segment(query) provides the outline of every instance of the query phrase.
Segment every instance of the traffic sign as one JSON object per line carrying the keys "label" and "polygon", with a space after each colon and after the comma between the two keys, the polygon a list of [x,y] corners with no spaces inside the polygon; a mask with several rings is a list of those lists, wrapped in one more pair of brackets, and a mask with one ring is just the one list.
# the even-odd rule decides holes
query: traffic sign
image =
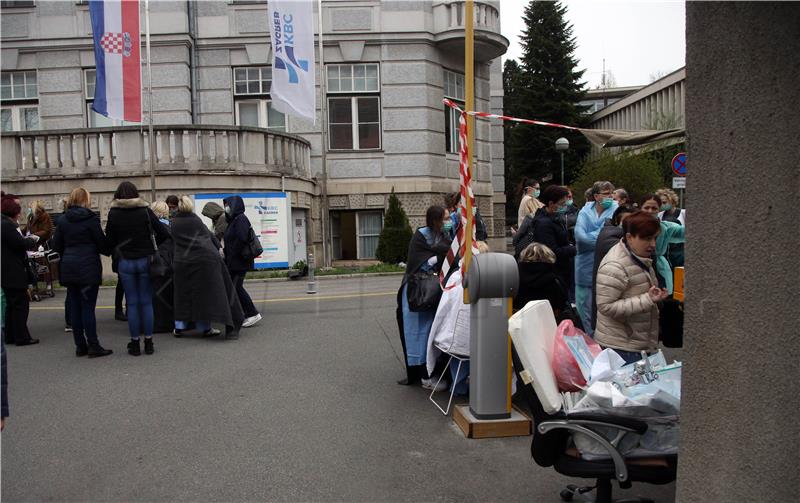
{"label": "traffic sign", "polygon": [[672,188],[675,189],[685,189],[686,185],[686,178],[684,177],[673,177],[672,182]]}
{"label": "traffic sign", "polygon": [[672,169],[675,174],[682,177],[686,175],[686,152],[681,152],[674,156],[671,162]]}

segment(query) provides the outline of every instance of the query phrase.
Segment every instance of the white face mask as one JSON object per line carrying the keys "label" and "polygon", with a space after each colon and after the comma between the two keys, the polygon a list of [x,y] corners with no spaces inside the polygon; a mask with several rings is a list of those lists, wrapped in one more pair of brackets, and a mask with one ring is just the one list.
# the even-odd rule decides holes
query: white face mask
{"label": "white face mask", "polygon": [[224,209],[225,213],[228,215],[230,215],[232,211],[230,206],[226,206]]}

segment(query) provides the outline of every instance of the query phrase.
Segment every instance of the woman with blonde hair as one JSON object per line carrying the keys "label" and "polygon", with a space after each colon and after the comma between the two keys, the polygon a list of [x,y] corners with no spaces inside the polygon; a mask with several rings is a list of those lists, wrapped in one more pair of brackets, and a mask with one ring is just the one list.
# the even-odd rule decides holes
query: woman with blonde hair
{"label": "woman with blonde hair", "polygon": [[567,303],[567,287],[560,282],[555,267],[556,255],[548,246],[534,241],[524,249],[520,254],[518,265],[519,273],[519,290],[517,295],[514,299],[513,306],[515,310],[521,309],[529,302],[535,300],[548,300],[557,317]]}
{"label": "woman with blonde hair", "polygon": [[[153,314],[154,318],[153,333],[173,333],[175,322],[173,309],[174,301],[173,274],[172,268],[174,244],[170,236],[157,247],[156,255],[163,265],[167,265],[162,270],[164,274],[156,275],[151,274],[151,279],[153,286]],[[171,210],[165,201],[158,201],[151,204],[151,209],[161,223],[170,228],[169,214]]]}
{"label": "woman with blonde hair", "polygon": [[103,348],[100,344],[97,333],[95,310],[99,288],[102,280],[102,267],[99,254],[109,255],[109,247],[101,226],[99,216],[89,209],[91,198],[90,193],[85,189],[80,187],[71,191],[67,204],[67,209],[56,230],[53,242],[53,249],[61,255],[60,272],[60,282],[67,287],[68,293],[73,336],[76,348],[76,356],[100,357],[110,355],[112,350]]}
{"label": "woman with blonde hair", "polygon": [[213,328],[211,322],[226,326],[226,339],[236,339],[244,320],[244,314],[236,293],[234,284],[219,252],[220,244],[214,235],[194,212],[194,204],[189,196],[183,195],[178,198],[177,212],[171,220],[172,239],[174,243],[173,265],[175,336],[180,338],[190,322],[195,322],[197,328],[206,337],[220,335],[220,330]]}

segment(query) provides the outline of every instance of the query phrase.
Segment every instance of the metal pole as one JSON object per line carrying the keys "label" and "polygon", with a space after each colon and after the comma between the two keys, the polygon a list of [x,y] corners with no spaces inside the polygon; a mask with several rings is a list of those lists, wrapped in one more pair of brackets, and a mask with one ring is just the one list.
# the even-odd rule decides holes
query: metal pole
{"label": "metal pole", "polygon": [[560,151],[561,169],[561,184],[563,187],[565,183],[564,176],[564,155],[563,150],[561,153]]}
{"label": "metal pole", "polygon": [[153,123],[152,86],[151,55],[150,30],[150,17],[149,0],[145,0],[145,11],[146,15],[145,19],[146,41],[147,69],[148,77],[148,117],[148,153],[150,170],[151,203],[156,200],[155,154],[154,142]]}
{"label": "metal pole", "polygon": [[[467,111],[475,111],[474,94],[474,5],[473,0],[466,0],[465,7],[465,81],[466,101],[465,106]],[[471,199],[468,193],[466,199],[467,225],[465,234],[465,254],[461,262],[462,278],[466,278],[472,258],[473,224],[473,212]],[[474,116],[467,115],[467,146],[468,154],[467,173],[471,180],[473,168]],[[464,288],[464,302],[469,304],[469,293],[468,288]]]}
{"label": "metal pole", "polygon": [[322,144],[321,161],[322,165],[321,186],[322,205],[321,212],[321,217],[323,260],[323,266],[327,267],[331,266],[332,251],[328,242],[329,230],[329,212],[328,208],[326,152],[327,150],[327,104],[326,100],[327,88],[326,74],[324,65],[323,20],[322,0],[318,0],[318,31],[320,82],[321,106],[321,132]]}

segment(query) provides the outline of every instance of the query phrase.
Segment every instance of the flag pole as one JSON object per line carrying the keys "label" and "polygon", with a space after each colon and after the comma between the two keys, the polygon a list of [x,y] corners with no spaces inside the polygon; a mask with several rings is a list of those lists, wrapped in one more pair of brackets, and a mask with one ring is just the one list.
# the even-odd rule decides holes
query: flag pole
{"label": "flag pole", "polygon": [[155,155],[153,125],[152,79],[151,64],[150,22],[150,15],[149,0],[145,0],[145,26],[146,46],[148,83],[147,87],[148,95],[148,153],[150,172],[151,202],[155,202],[156,198]]}
{"label": "flag pole", "polygon": [[321,143],[322,147],[321,158],[322,167],[321,194],[322,198],[321,217],[323,260],[324,267],[331,267],[332,252],[328,242],[328,238],[330,230],[328,225],[329,217],[328,207],[326,154],[327,148],[327,104],[326,100],[327,88],[326,74],[324,65],[323,36],[323,19],[322,0],[318,0],[318,33],[320,81],[321,107]]}
{"label": "flag pole", "polygon": [[[474,88],[474,5],[473,0],[466,0],[465,5],[465,81],[466,100],[465,107],[467,111],[475,111]],[[462,260],[462,277],[466,279],[472,256],[473,230],[474,220],[473,215],[472,200],[467,190],[466,201],[467,225],[465,231],[465,255]],[[474,116],[467,113],[467,150],[468,154],[467,171],[468,179],[471,180],[473,171]],[[464,288],[464,302],[469,304],[469,293],[468,288]]]}

